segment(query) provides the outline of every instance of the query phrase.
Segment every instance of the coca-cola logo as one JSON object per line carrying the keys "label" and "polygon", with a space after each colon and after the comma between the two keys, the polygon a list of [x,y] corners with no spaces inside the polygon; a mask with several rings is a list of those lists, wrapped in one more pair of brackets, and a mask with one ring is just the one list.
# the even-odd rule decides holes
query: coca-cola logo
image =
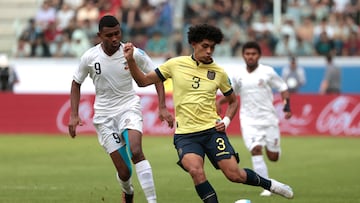
{"label": "coca-cola logo", "polygon": [[[81,126],[77,126],[76,132],[77,131],[78,133],[85,132],[95,132],[95,128],[94,128],[92,120],[94,112],[93,107],[93,97],[91,96],[82,96],[79,103],[79,115],[82,121],[83,125]],[[68,124],[70,116],[71,108],[70,98],[62,106],[59,111],[57,115],[56,122],[57,128],[58,128],[60,132],[67,133],[68,131]]]}
{"label": "coca-cola logo", "polygon": [[283,109],[284,105],[280,96],[276,96],[274,100],[274,105],[278,115],[279,115],[280,121],[280,127],[281,131],[285,133],[296,134],[301,134],[306,132],[310,123],[314,121],[314,116],[312,113],[313,108],[311,104],[306,104],[302,105],[300,110],[300,114],[295,114],[293,111],[293,114],[291,118],[286,120],[284,114]]}
{"label": "coca-cola logo", "polygon": [[360,104],[358,100],[351,97],[343,96],[339,96],[334,99],[324,107],[320,113],[316,122],[316,127],[318,131],[325,133],[325,132],[334,135],[344,134],[349,135],[360,135],[360,120],[359,122],[360,114]]}
{"label": "coca-cola logo", "polygon": [[339,96],[327,96],[310,98],[296,97],[298,100],[293,100],[296,105],[292,105],[293,115],[289,120],[284,118],[282,99],[276,96],[275,103],[275,107],[280,118],[280,127],[282,132],[298,135],[303,134],[315,133],[326,135],[326,134],[335,135],[360,136],[360,105],[359,98],[357,97],[346,95]]}

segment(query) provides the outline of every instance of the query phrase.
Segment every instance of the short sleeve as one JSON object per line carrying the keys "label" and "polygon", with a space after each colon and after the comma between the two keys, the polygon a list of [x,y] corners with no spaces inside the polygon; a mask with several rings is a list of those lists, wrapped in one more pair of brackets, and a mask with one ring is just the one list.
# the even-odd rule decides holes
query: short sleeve
{"label": "short sleeve", "polygon": [[231,83],[230,79],[225,71],[222,74],[220,82],[220,84],[219,88],[222,93],[226,96],[231,94],[233,91],[231,84]]}
{"label": "short sleeve", "polygon": [[141,70],[146,73],[153,71],[155,68],[155,66],[153,62],[149,56],[148,56],[146,52],[139,48],[135,48],[134,54],[134,58],[136,62],[136,63]]}
{"label": "short sleeve", "polygon": [[159,71],[158,75],[159,73],[161,74],[163,78],[162,79],[166,80],[167,78],[171,78],[171,73],[172,75],[171,68],[171,67],[175,65],[174,63],[174,59],[171,59],[167,61],[160,66],[159,67],[158,71]]}
{"label": "short sleeve", "polygon": [[88,75],[89,74],[88,63],[88,57],[85,53],[80,59],[80,62],[77,69],[75,71],[73,76],[73,80],[78,83],[81,84],[82,84]]}

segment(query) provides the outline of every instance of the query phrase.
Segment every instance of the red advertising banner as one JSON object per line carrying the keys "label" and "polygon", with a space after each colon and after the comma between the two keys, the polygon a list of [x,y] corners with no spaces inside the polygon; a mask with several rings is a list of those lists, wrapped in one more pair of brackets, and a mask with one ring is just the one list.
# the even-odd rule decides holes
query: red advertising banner
{"label": "red advertising banner", "polygon": [[[292,118],[288,120],[284,119],[281,115],[280,128],[283,133],[295,135],[308,135],[312,134],[331,135],[360,136],[360,95],[344,95],[334,96],[327,95],[323,96],[315,95],[293,95],[291,100],[293,113],[294,114]],[[282,107],[281,101],[277,100],[275,104],[279,112]]]}
{"label": "red advertising banner", "polygon": [[[293,117],[289,120],[284,119],[282,111],[283,105],[279,97],[276,97],[274,103],[280,118],[280,129],[284,135],[307,135],[356,136],[360,137],[360,95],[339,95],[337,96],[300,94],[302,95],[292,95],[291,102]],[[68,133],[67,125],[70,113],[70,99],[68,95],[56,95],[18,94],[0,93],[0,133]],[[167,127],[166,123],[162,122],[158,119],[157,96],[152,94],[141,94],[141,101],[143,108],[144,122],[143,129],[145,135],[172,135],[174,130]],[[79,126],[77,130],[78,134],[95,134],[95,130],[92,124],[93,108],[94,95],[83,95],[80,102],[79,113],[83,121],[83,126]],[[237,114],[231,123],[228,129],[228,135],[240,134],[239,118]],[[168,95],[167,100],[167,107],[173,112],[172,96]]]}

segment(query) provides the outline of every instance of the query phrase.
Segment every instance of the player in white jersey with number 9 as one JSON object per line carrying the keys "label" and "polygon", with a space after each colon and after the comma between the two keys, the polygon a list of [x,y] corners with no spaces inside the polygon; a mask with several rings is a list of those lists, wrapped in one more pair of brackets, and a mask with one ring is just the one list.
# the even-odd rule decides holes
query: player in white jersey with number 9
{"label": "player in white jersey with number 9", "polygon": [[[230,78],[235,93],[240,96],[241,103],[240,110],[240,119],[242,135],[245,144],[252,156],[252,162],[254,171],[261,175],[262,177],[269,178],[267,166],[263,158],[262,152],[264,147],[269,161],[278,161],[281,151],[280,144],[280,133],[278,116],[273,104],[273,90],[280,92],[284,105],[283,109],[285,118],[289,119],[292,115],[290,107],[288,87],[281,77],[275,71],[272,67],[258,63],[261,56],[261,47],[255,42],[248,42],[243,45],[242,53],[247,67],[239,67]],[[225,98],[222,98],[217,101],[217,109],[220,109],[220,105],[225,102]],[[270,196],[272,192],[265,190],[259,195],[264,196]]]}
{"label": "player in white jersey with number 9", "polygon": [[[117,19],[112,16],[103,16],[99,22],[99,30],[98,35],[102,42],[85,52],[81,58],[80,63],[74,74],[71,89],[71,113],[69,125],[69,132],[73,139],[76,135],[76,126],[82,124],[78,113],[80,96],[80,87],[88,75],[91,78],[95,87],[95,92],[94,115],[93,122],[97,132],[99,142],[110,156],[117,171],[117,178],[121,186],[123,193],[123,203],[132,203],[134,193],[131,181],[132,166],[130,160],[135,164],[135,169],[141,186],[145,194],[148,203],[156,203],[156,193],[150,163],[146,160],[142,150],[142,123],[143,121],[139,96],[137,96],[133,86],[133,80],[127,67],[127,63],[123,53],[123,45],[121,42],[121,34],[120,25]],[[165,103],[165,96],[163,84],[160,82],[155,84],[159,100],[159,118],[168,122],[169,127],[173,126],[174,119],[171,114],[167,111]],[[134,55],[136,62],[143,72],[146,73],[156,69],[151,60],[145,52],[137,48]]]}

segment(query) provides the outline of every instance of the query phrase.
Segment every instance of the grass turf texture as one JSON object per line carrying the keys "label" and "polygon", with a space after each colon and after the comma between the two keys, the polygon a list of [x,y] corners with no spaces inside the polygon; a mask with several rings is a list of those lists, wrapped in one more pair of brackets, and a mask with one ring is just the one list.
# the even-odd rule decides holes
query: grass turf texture
{"label": "grass turf texture", "polygon": [[[32,135],[0,135],[0,203],[39,203],[58,202],[77,203],[120,202],[120,189],[115,178],[115,170],[110,159],[99,145],[95,136],[87,136],[81,135],[72,140],[68,135],[50,135],[46,136]],[[232,183],[227,180],[221,172],[212,168],[208,160],[205,165],[208,178],[217,192],[220,203],[232,203],[239,199],[249,199],[254,203],[262,202],[273,203],[291,202],[296,203],[355,203],[360,202],[360,179],[358,174],[360,170],[360,138],[319,137],[282,137],[282,157],[278,163],[267,163],[271,177],[290,184],[294,188],[295,198],[291,201],[276,195],[269,197],[260,197],[261,188]],[[158,199],[158,203],[192,203],[201,202],[196,193],[190,176],[176,165],[177,157],[172,141],[172,137],[151,137],[145,136],[143,142],[145,154],[150,161],[153,169]],[[230,137],[235,148],[240,154],[242,167],[251,167],[249,152],[245,150],[243,142],[239,136]],[[146,202],[137,180],[136,176],[133,172],[133,182],[136,190],[135,195],[135,203],[141,203]]]}

